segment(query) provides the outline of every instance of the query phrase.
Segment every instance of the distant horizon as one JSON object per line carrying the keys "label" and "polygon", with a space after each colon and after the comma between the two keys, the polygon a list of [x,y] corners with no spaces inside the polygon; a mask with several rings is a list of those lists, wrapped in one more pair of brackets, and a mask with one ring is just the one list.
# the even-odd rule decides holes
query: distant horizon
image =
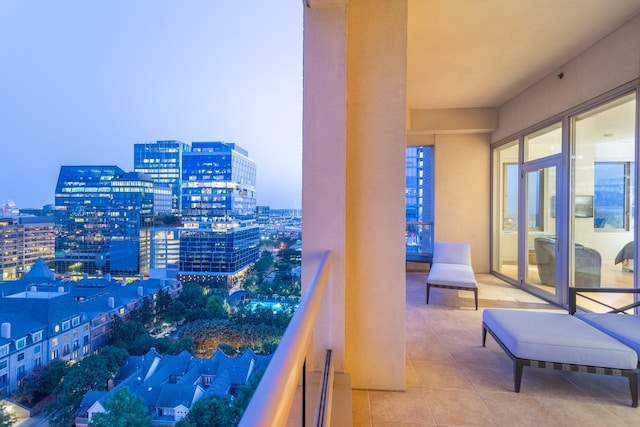
{"label": "distant horizon", "polygon": [[96,2],[66,0],[62,2],[0,2],[0,54],[4,60],[0,72],[0,127],[3,133],[3,166],[0,170],[0,204],[12,199],[18,207],[37,209],[54,202],[56,182],[62,165],[115,165],[126,171],[133,171],[133,148],[135,143],[153,143],[160,140],[176,140],[185,142],[220,141],[240,145],[257,165],[257,205],[301,209],[302,179],[302,46],[303,6],[301,2],[265,2],[250,5],[222,0],[194,0],[182,5],[170,0],[152,0]]}
{"label": "distant horizon", "polygon": [[[274,207],[270,205],[260,204],[256,204],[256,207],[261,207],[266,206],[272,211],[298,211],[302,212],[302,207]],[[48,206],[55,206],[55,202],[51,203],[45,204],[40,207],[35,207],[31,206],[23,207],[15,205],[15,209],[22,210],[44,210]],[[0,212],[2,212],[2,208],[5,204],[10,202],[15,203],[13,200],[9,199],[8,200],[0,201]]]}

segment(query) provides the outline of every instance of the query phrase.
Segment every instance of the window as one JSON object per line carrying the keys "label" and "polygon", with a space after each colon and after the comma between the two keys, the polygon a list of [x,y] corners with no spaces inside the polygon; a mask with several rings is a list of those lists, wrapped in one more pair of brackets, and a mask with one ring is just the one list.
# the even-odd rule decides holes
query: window
{"label": "window", "polygon": [[33,367],[35,368],[41,365],[42,362],[40,357],[38,357],[33,359]]}
{"label": "window", "polygon": [[9,352],[9,345],[7,344],[3,346],[0,346],[0,356],[3,356],[8,354]]}
{"label": "window", "polygon": [[24,351],[23,353],[19,353],[17,356],[17,361],[20,361],[24,360]]}
{"label": "window", "polygon": [[58,338],[53,338],[51,341],[51,346],[57,346],[58,344]]}
{"label": "window", "polygon": [[6,369],[8,364],[7,360],[4,360],[0,361],[0,369]]}
{"label": "window", "polygon": [[434,208],[433,201],[434,173],[433,175],[434,151],[434,146],[415,146],[406,148],[405,202],[406,220],[406,230],[405,237],[407,253],[413,253],[432,254]]}
{"label": "window", "polygon": [[74,317],[72,320],[72,326],[75,327],[79,325],[80,323],[80,317]]}
{"label": "window", "polygon": [[518,165],[515,163],[505,163],[503,166],[504,191],[502,195],[504,199],[502,202],[504,213],[502,224],[503,231],[517,231],[518,211]]}
{"label": "window", "polygon": [[57,349],[56,349],[51,352],[51,360],[56,360],[58,358],[59,354]]}
{"label": "window", "polygon": [[67,320],[67,321],[62,322],[62,330],[65,331],[63,330],[68,330],[70,327],[70,321]]}
{"label": "window", "polygon": [[43,332],[41,331],[39,331],[32,334],[32,338],[33,342],[38,342],[42,340]]}
{"label": "window", "polygon": [[[631,221],[630,215],[631,211],[631,196],[633,193],[632,184],[634,179],[633,174],[633,162],[595,162],[594,167],[594,194],[593,207],[594,227],[600,229],[616,229],[629,230]],[[576,199],[576,216],[578,212],[578,202]]]}
{"label": "window", "polygon": [[543,190],[544,188],[543,175],[542,171],[534,171],[529,173],[529,178],[527,182],[528,198],[528,216],[527,214],[528,222],[528,226],[529,230],[543,230],[543,218],[542,214],[543,210],[544,196]]}
{"label": "window", "polygon": [[40,353],[41,351],[41,345],[36,345],[34,348],[33,353],[36,354]]}
{"label": "window", "polygon": [[25,347],[26,345],[26,338],[21,338],[17,340],[16,341],[16,349],[21,349]]}

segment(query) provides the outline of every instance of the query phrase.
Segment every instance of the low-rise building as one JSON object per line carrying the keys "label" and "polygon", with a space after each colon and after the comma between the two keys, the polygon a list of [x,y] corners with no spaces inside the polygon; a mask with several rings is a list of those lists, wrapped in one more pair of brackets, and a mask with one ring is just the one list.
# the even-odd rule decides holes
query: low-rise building
{"label": "low-rise building", "polygon": [[186,416],[193,405],[202,398],[213,396],[225,396],[232,399],[239,387],[247,383],[253,374],[268,364],[271,356],[260,356],[247,349],[240,357],[229,357],[220,349],[209,358],[196,358],[185,351],[176,356],[160,354],[153,348],[143,356],[130,356],[114,380],[115,388],[109,391],[99,392],[92,391],[86,394],[77,413],[76,427],[87,427],[95,413],[105,413],[104,403],[112,393],[122,387],[128,387],[130,393],[142,398],[144,408],[154,425],[172,426]]}
{"label": "low-rise building", "polygon": [[126,318],[131,311],[141,306],[146,297],[153,307],[159,292],[165,292],[173,299],[180,294],[182,287],[179,281],[164,279],[140,279],[130,283],[114,280],[109,276],[98,278],[85,277],[78,281],[57,278],[40,257],[21,280],[0,283],[0,397],[6,396],[16,389],[20,380],[31,372],[35,367],[48,364],[55,360],[73,361],[98,351],[108,342],[112,322],[115,317]]}

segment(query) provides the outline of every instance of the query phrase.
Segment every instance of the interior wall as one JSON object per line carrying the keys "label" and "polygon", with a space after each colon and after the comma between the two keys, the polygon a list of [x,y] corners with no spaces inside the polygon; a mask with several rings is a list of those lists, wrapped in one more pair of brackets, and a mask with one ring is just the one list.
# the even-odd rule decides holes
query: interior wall
{"label": "interior wall", "polygon": [[490,269],[490,255],[486,245],[490,240],[490,134],[443,134],[435,136],[435,208],[434,217],[435,241],[469,242],[471,246],[473,268],[476,273],[488,273]]}
{"label": "interior wall", "polygon": [[[500,107],[499,112],[499,129],[492,134],[492,141],[497,142],[545,120],[636,79],[640,78],[640,14],[626,24],[606,37],[586,51],[562,65],[558,69]],[[558,76],[562,72],[562,79]]]}

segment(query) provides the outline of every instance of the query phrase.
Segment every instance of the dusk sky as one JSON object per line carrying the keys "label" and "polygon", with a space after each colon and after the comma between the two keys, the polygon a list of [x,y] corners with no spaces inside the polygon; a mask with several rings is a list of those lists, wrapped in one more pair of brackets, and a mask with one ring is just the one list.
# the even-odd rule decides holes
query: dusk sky
{"label": "dusk sky", "polygon": [[1,137],[0,204],[12,199],[20,209],[54,203],[55,187],[61,165],[116,165],[127,171],[133,171],[133,147],[135,143],[163,140],[231,142],[245,148],[257,165],[257,203],[275,208],[301,208],[302,106],[302,1],[284,0],[245,2],[233,0],[0,0],[0,131]]}

